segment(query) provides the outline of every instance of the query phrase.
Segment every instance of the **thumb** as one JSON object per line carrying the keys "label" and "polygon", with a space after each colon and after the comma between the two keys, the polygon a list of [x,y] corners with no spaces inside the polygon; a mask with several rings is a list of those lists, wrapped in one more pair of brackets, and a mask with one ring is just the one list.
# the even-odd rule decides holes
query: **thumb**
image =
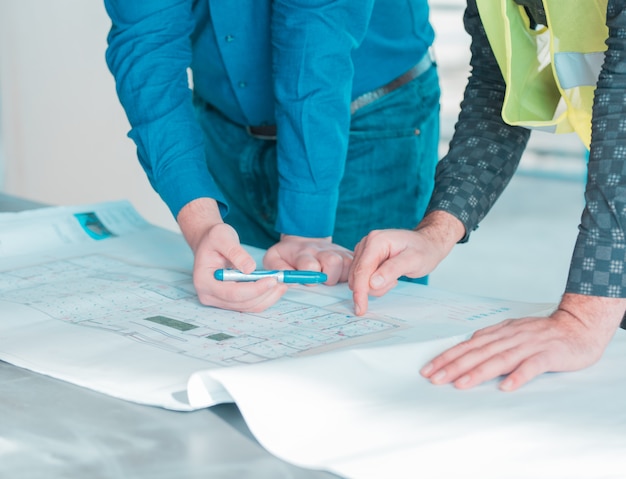
{"label": "thumb", "polygon": [[234,268],[244,273],[249,273],[253,272],[256,268],[256,262],[252,257],[241,245],[237,245],[237,247],[234,247],[229,250],[229,256],[226,257],[232,264]]}
{"label": "thumb", "polygon": [[232,264],[233,268],[237,269],[245,273],[250,273],[256,269],[256,262],[248,252],[241,246],[238,235],[234,229],[228,225],[224,224],[215,232],[214,243],[217,244],[218,251],[226,260]]}
{"label": "thumb", "polygon": [[398,278],[402,276],[413,276],[413,272],[406,267],[410,264],[403,255],[398,255],[386,260],[372,275],[369,281],[369,285],[372,290],[383,290],[396,283]]}

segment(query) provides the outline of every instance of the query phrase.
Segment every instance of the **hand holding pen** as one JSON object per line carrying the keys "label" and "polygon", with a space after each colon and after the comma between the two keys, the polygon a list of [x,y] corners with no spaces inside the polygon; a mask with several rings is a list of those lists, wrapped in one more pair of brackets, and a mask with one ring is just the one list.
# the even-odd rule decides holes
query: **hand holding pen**
{"label": "hand holding pen", "polygon": [[199,300],[203,305],[243,312],[260,312],[275,304],[288,289],[288,285],[271,278],[246,283],[218,281],[214,276],[215,270],[223,268],[233,268],[249,274],[257,268],[254,258],[241,246],[237,232],[229,225],[223,222],[216,201],[208,198],[200,198],[189,203],[178,213],[177,220],[183,234],[194,254],[193,275],[193,283]]}
{"label": "hand holding pen", "polygon": [[[294,276],[290,273],[282,276],[253,277],[254,281],[236,281],[220,280],[215,277],[215,271],[221,269],[234,269],[246,274],[252,274],[257,268],[256,262],[240,243],[237,232],[229,225],[223,222],[216,200],[208,198],[200,198],[192,201],[183,207],[177,216],[177,220],[183,234],[194,254],[193,283],[201,303],[208,306],[244,312],[260,312],[275,304],[288,289],[289,285],[284,279],[292,280]],[[265,269],[281,271],[311,271],[316,273],[316,281],[323,281],[327,286],[347,281],[349,266],[352,260],[352,252],[332,242],[332,238],[309,238],[286,235],[281,235],[281,241],[268,249],[263,261]]]}

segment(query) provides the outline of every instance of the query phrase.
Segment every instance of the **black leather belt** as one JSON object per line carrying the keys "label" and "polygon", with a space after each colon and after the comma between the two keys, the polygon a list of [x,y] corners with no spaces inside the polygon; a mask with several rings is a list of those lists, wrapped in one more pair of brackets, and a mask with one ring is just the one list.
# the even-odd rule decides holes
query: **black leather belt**
{"label": "black leather belt", "polygon": [[[361,108],[381,98],[404,85],[417,78],[428,70],[435,63],[434,52],[430,48],[418,63],[405,73],[383,86],[359,96],[351,102],[351,115]],[[276,140],[276,125],[262,125],[260,126],[248,126],[246,129],[249,135],[259,139],[268,140]]]}

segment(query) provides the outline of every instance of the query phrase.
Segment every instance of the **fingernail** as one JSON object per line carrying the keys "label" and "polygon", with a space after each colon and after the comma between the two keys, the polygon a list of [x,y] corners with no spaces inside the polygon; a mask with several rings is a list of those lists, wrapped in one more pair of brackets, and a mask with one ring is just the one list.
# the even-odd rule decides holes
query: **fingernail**
{"label": "fingernail", "polygon": [[445,370],[441,370],[439,371],[431,377],[431,382],[436,383],[440,382],[445,378],[446,374]]}
{"label": "fingernail", "polygon": [[464,375],[456,381],[455,382],[455,386],[462,386],[466,384],[470,381],[470,376],[468,375]]}
{"label": "fingernail", "polygon": [[431,363],[429,363],[422,368],[420,372],[424,376],[429,374],[433,369],[433,364]]}
{"label": "fingernail", "polygon": [[360,315],[361,311],[361,309],[360,305],[356,304],[354,305],[355,313],[356,315]]}
{"label": "fingernail", "polygon": [[370,281],[370,285],[375,289],[379,288],[383,286],[385,282],[384,278],[380,275],[377,274],[372,277]]}
{"label": "fingernail", "polygon": [[507,378],[501,382],[499,386],[499,389],[505,391],[509,391],[511,390],[513,386],[513,382],[511,379]]}

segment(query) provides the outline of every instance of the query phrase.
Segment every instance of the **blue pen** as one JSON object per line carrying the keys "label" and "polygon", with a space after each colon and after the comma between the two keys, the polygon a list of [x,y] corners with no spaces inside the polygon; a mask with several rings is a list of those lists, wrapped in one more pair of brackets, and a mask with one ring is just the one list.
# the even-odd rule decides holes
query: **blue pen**
{"label": "blue pen", "polygon": [[283,271],[277,270],[263,271],[261,270],[246,274],[234,269],[219,269],[215,271],[214,276],[217,280],[224,281],[249,282],[258,280],[269,277],[276,278],[278,282],[304,284],[319,283],[324,283],[327,279],[327,274],[313,271],[307,271],[287,270]]}

